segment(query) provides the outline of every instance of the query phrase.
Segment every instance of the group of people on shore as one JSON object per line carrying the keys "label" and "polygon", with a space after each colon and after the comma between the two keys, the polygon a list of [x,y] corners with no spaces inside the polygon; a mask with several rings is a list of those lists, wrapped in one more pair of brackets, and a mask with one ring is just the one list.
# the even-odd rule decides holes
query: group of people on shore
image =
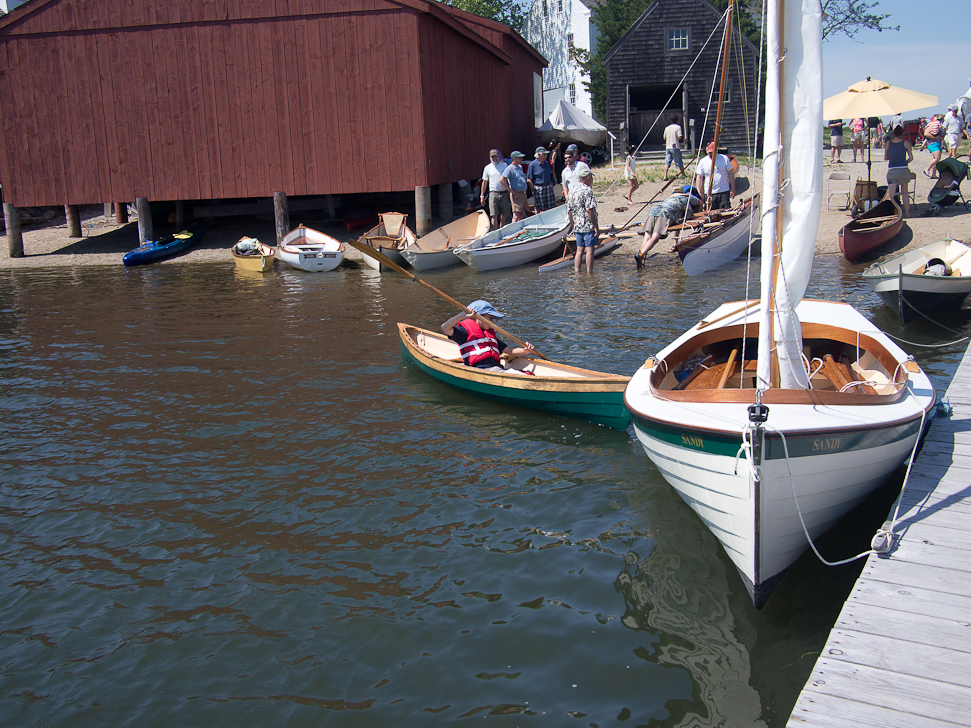
{"label": "group of people on shore", "polygon": [[[480,202],[487,210],[494,229],[525,218],[528,195],[532,194],[536,213],[555,207],[555,156],[559,148],[557,143],[552,151],[542,146],[536,148],[534,157],[524,173],[522,169],[523,154],[518,151],[511,152],[509,165],[505,163],[498,148],[490,150],[490,161],[483,170]],[[709,210],[729,209],[736,194],[736,182],[733,164],[727,155],[717,152],[712,141],[706,148],[707,154],[697,164],[692,185],[685,185],[669,198],[652,206],[642,229],[644,238],[639,253],[634,257],[637,268],[642,268],[645,256],[659,240],[667,237],[669,226],[682,222],[686,215],[700,209],[705,201]],[[592,188],[594,172],[580,159],[578,145],[570,144],[565,151],[561,182],[569,220],[575,236],[577,248],[574,259],[574,271],[579,273],[584,262],[588,273],[593,271],[594,249],[599,242],[600,230],[596,196]],[[665,180],[671,166],[677,166],[681,176],[686,176],[680,146],[683,135],[676,116],[672,116],[670,125],[665,131],[666,142],[669,146],[665,161]],[[632,196],[639,186],[636,173],[636,149],[632,145],[628,150],[624,173],[628,183],[627,201],[632,204]]]}
{"label": "group of people on shore", "polygon": [[[534,157],[524,172],[522,167],[523,153],[518,151],[511,152],[509,165],[504,162],[500,150],[490,150],[490,162],[483,168],[480,201],[488,212],[493,229],[524,219],[529,195],[533,197],[535,212],[540,213],[556,206],[555,190],[556,178],[554,168],[560,143],[552,143],[553,150],[540,146],[535,149]],[[588,164],[582,161],[577,144],[569,144],[564,152],[564,164],[560,178],[568,215],[576,238],[577,250],[573,267],[578,273],[585,253],[587,271],[592,273],[594,256],[593,250],[599,239],[599,224],[596,197],[592,190],[593,174]]]}

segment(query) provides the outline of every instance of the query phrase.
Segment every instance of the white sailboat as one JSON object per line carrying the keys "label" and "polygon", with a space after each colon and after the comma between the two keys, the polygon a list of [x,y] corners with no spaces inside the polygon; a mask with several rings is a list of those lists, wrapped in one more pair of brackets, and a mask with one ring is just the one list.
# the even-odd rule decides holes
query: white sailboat
{"label": "white sailboat", "polygon": [[761,300],[724,304],[642,366],[624,392],[638,439],[661,473],[718,538],[742,576],[757,608],[761,607],[788,568],[808,546],[908,458],[932,412],[936,396],[930,380],[900,348],[848,304],[803,299],[811,271],[822,192],[822,102],[821,9],[819,0],[769,0],[766,22],[769,63],[763,185]]}
{"label": "white sailboat", "polygon": [[[750,193],[748,197],[741,198],[733,208],[721,210],[706,210],[689,217],[682,225],[674,246],[685,271],[689,276],[698,275],[721,266],[738,258],[749,246],[752,240],[753,225],[759,214],[759,193]],[[733,2],[728,8],[723,44],[720,81],[713,142],[715,151],[710,153],[711,169],[715,168],[722,118],[735,7]],[[709,177],[709,192],[713,178]]]}

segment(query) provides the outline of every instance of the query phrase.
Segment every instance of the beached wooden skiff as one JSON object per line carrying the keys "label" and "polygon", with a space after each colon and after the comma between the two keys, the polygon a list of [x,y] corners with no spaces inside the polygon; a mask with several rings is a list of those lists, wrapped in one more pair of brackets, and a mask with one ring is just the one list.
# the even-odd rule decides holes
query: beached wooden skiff
{"label": "beached wooden skiff", "polygon": [[620,430],[626,430],[631,418],[624,406],[623,394],[630,377],[577,368],[563,364],[520,357],[506,363],[508,367],[533,373],[528,375],[484,371],[464,365],[460,356],[458,345],[442,334],[398,322],[403,359],[440,382],[467,394],[504,404],[530,409],[553,415],[569,417],[596,423]]}
{"label": "beached wooden skiff", "polygon": [[839,247],[848,261],[853,262],[892,240],[903,228],[904,223],[902,210],[893,199],[887,198],[840,229],[839,234]]}

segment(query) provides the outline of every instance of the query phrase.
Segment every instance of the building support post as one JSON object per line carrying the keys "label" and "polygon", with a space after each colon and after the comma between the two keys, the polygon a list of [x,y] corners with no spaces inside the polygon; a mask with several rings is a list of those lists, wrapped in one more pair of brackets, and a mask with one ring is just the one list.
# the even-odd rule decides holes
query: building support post
{"label": "building support post", "polygon": [[113,203],[107,202],[104,205],[104,215],[106,222],[110,219],[113,214]]}
{"label": "building support post", "polygon": [[328,216],[328,219],[333,221],[337,219],[334,198],[333,194],[326,194],[325,197],[326,204]]}
{"label": "building support post", "polygon": [[118,225],[123,225],[129,223],[127,207],[127,203],[114,202],[114,207],[115,223]]}
{"label": "building support post", "polygon": [[277,191],[273,193],[273,203],[277,245],[279,245],[290,230],[290,224],[287,197],[285,192],[281,191]]}
{"label": "building support post", "polygon": [[64,207],[67,226],[68,228],[68,237],[73,238],[78,238],[82,237],[82,233],[79,207],[76,205],[65,205]]}
{"label": "building support post", "polygon": [[453,206],[452,183],[448,182],[440,184],[438,189],[439,209],[439,217],[442,225],[447,224],[453,220]]}
{"label": "building support post", "polygon": [[181,231],[185,226],[185,212],[184,201],[178,199],[175,204],[175,223],[177,230]]}
{"label": "building support post", "polygon": [[136,208],[139,242],[141,244],[154,240],[154,235],[151,214],[150,204],[147,198],[140,197],[136,199]]}
{"label": "building support post", "polygon": [[432,231],[431,208],[431,187],[415,187],[416,232],[419,237],[426,235]]}
{"label": "building support post", "polygon": [[20,258],[24,257],[24,250],[19,211],[14,204],[3,202],[3,209],[8,246],[8,253],[10,258]]}

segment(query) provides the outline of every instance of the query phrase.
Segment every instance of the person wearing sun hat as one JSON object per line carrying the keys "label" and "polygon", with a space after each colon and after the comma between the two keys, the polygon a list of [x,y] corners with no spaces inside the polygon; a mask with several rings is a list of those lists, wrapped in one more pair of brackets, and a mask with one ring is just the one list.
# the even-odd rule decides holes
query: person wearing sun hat
{"label": "person wearing sun hat", "polygon": [[964,122],[958,113],[958,109],[957,105],[953,104],[948,107],[948,112],[942,123],[945,139],[949,149],[949,155],[952,159],[957,157],[957,148],[960,143],[964,129]]}
{"label": "person wearing sun hat", "polygon": [[497,338],[494,329],[488,324],[495,319],[503,318],[505,314],[499,313],[489,301],[477,300],[469,304],[468,308],[473,312],[471,316],[463,311],[449,319],[441,325],[442,332],[458,345],[464,364],[487,371],[514,373],[523,373],[515,369],[507,369],[502,366],[502,358],[513,358],[524,355],[535,349],[529,342],[525,342],[525,347],[511,347]]}
{"label": "person wearing sun hat", "polygon": [[555,204],[555,179],[552,165],[548,160],[549,152],[544,146],[538,146],[534,153],[535,159],[529,164],[526,175],[532,185],[535,211],[540,212],[553,208]]}
{"label": "person wearing sun hat", "polygon": [[645,257],[660,239],[667,237],[669,226],[682,223],[691,213],[701,207],[701,200],[699,192],[693,187],[689,185],[682,185],[681,190],[662,202],[654,205],[651,209],[649,215],[642,226],[643,240],[638,254],[634,256],[635,264],[638,270],[643,267]]}
{"label": "person wearing sun hat", "polygon": [[513,216],[511,221],[516,222],[524,219],[527,208],[528,191],[531,184],[528,179],[522,167],[522,161],[525,155],[518,151],[513,151],[510,156],[511,164],[502,172],[501,185],[509,192]]}

